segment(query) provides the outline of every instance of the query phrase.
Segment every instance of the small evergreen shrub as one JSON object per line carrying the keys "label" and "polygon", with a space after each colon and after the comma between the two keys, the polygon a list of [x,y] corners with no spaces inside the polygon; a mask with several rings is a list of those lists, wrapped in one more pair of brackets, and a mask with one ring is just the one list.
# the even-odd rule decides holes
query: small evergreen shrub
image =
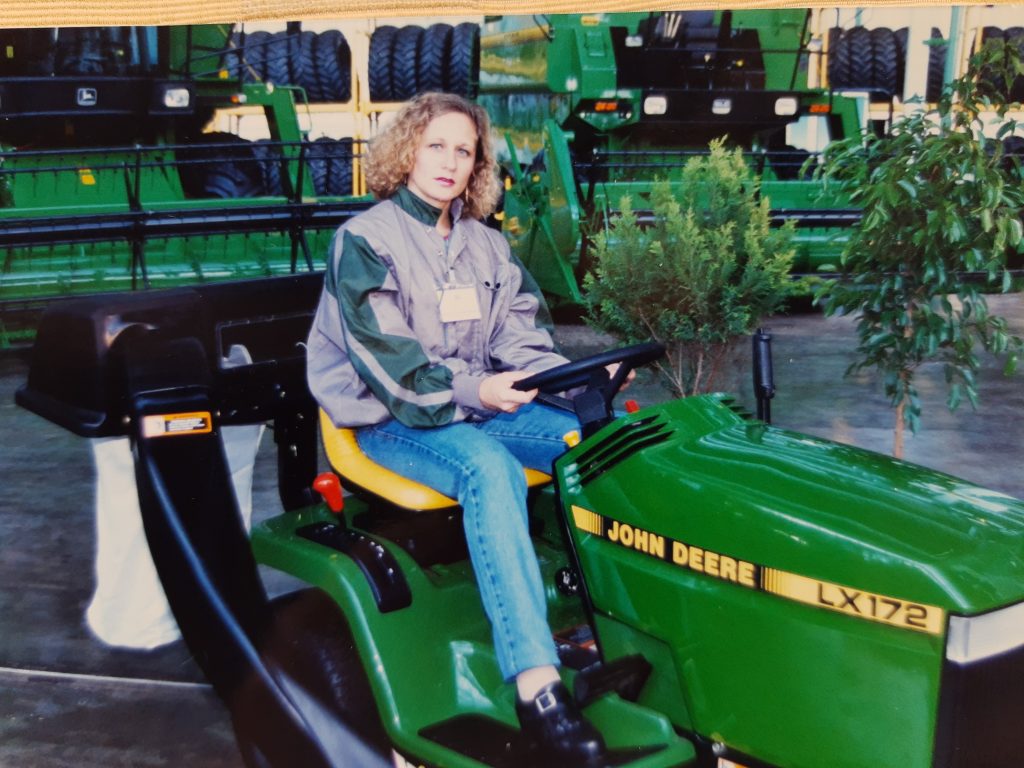
{"label": "small evergreen shrub", "polygon": [[594,237],[594,268],[584,279],[587,323],[631,343],[655,339],[668,347],[667,359],[658,365],[676,396],[712,391],[722,366],[737,339],[755,329],[763,317],[779,309],[789,292],[789,268],[794,254],[792,223],[776,229],[770,226],[770,201],[759,196],[759,181],[751,172],[739,150],[729,151],[720,140],[711,143],[709,155],[691,158],[683,167],[680,182],[657,181],[650,196],[653,219],[649,226],[640,223],[629,196],[623,197],[609,228]]}

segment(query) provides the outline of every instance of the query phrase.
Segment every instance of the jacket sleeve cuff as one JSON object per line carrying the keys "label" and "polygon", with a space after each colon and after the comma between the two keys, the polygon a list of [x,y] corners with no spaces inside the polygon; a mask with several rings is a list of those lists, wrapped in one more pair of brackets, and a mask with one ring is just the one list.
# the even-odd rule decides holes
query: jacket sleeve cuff
{"label": "jacket sleeve cuff", "polygon": [[486,374],[457,373],[453,376],[452,383],[453,399],[456,404],[464,408],[476,410],[484,410],[479,395],[480,384],[486,378]]}

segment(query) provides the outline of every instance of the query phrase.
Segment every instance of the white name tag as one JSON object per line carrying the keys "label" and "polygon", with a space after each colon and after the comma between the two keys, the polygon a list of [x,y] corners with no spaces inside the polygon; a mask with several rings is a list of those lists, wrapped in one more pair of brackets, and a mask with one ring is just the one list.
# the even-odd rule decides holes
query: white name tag
{"label": "white name tag", "polygon": [[475,286],[447,284],[439,293],[440,319],[445,323],[481,319],[481,311]]}

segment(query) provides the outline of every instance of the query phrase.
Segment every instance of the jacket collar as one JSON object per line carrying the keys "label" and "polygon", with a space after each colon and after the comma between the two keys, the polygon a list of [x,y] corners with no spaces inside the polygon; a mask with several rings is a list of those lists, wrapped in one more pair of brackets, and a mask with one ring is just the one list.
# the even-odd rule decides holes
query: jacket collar
{"label": "jacket collar", "polygon": [[[399,187],[391,199],[398,207],[419,222],[431,226],[435,226],[441,213],[441,209],[431,205],[420,198],[403,185]],[[463,207],[463,201],[457,197],[451,204],[449,212],[453,223],[459,220]]]}

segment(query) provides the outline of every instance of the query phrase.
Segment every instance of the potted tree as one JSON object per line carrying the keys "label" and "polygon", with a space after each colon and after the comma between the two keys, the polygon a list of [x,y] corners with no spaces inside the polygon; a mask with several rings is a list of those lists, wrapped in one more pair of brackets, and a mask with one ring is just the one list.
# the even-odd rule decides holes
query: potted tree
{"label": "potted tree", "polygon": [[998,42],[974,57],[965,75],[947,85],[934,107],[915,111],[896,124],[888,134],[852,138],[829,145],[817,174],[827,187],[835,185],[864,211],[860,225],[851,232],[842,257],[842,276],[822,283],[816,294],[827,315],[848,314],[857,317],[858,357],[848,371],[877,368],[895,411],[893,456],[903,457],[905,426],[913,432],[920,426],[921,406],[914,376],[925,362],[940,361],[945,365],[949,408],[954,410],[965,397],[974,406],[978,398],[976,376],[979,348],[1006,357],[1006,372],[1013,371],[1022,341],[1008,333],[1006,320],[989,312],[985,292],[1010,290],[1012,282],[1006,259],[1022,245],[1021,211],[1024,197],[1019,165],[1003,151],[1015,127],[998,92],[998,83],[1011,82],[1022,69],[1016,46]]}

